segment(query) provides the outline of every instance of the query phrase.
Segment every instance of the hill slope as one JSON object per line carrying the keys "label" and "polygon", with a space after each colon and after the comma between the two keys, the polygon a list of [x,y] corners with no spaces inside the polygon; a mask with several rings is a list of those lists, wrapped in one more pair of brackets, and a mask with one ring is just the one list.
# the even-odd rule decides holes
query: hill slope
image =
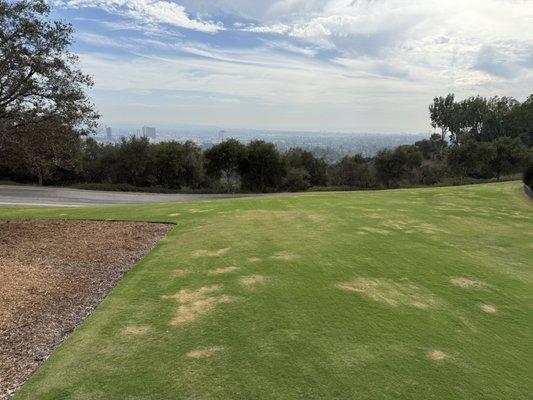
{"label": "hill slope", "polygon": [[211,399],[351,398],[364,399],[527,399],[533,391],[531,345],[533,338],[533,203],[524,197],[517,182],[463,187],[373,192],[308,194],[176,204],[76,209],[0,208],[0,218],[103,218],[177,222],[176,228],[119,284],[86,322],[67,340],[18,393],[16,399],[155,399],[178,398]]}

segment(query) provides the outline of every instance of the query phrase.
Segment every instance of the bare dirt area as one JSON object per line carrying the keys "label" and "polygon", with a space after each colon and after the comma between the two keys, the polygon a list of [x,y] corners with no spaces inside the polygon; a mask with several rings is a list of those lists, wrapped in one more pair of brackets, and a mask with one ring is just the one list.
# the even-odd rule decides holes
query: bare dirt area
{"label": "bare dirt area", "polygon": [[20,386],[51,353],[91,312],[110,290],[136,262],[142,258],[173,226],[165,224],[95,221],[0,221],[0,399],[6,399]]}

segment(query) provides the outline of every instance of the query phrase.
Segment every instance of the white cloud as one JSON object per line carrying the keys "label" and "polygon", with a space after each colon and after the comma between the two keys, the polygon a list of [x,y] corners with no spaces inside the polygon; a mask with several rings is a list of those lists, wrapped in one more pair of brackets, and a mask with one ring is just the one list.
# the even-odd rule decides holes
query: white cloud
{"label": "white cloud", "polygon": [[[459,97],[471,95],[510,95],[521,99],[530,94],[533,83],[533,0],[527,0],[339,0],[151,0],[65,0],[70,7],[96,6],[146,24],[145,37],[122,37],[111,40],[100,35],[80,33],[79,40],[96,45],[132,50],[130,59],[91,54],[82,56],[84,70],[95,75],[96,88],[125,93],[179,93],[162,109],[160,117],[216,124],[232,123],[242,117],[241,127],[256,121],[252,126],[356,130],[423,130],[428,128],[427,107],[433,96],[453,92]],[[197,35],[168,28],[165,24],[216,34],[223,29],[229,31],[220,36],[210,35],[213,41],[200,42]],[[118,106],[102,97],[103,113],[118,113]],[[170,107],[186,111],[167,114]],[[195,94],[183,102],[183,92]],[[211,21],[227,20],[227,26]],[[151,98],[146,94],[146,108]]]}
{"label": "white cloud", "polygon": [[101,8],[113,13],[130,17],[142,22],[164,23],[183,28],[206,32],[214,33],[225,29],[221,23],[190,18],[186,11],[185,7],[174,2],[162,0],[57,0],[56,3],[64,7],[75,8],[81,8],[88,7]]}

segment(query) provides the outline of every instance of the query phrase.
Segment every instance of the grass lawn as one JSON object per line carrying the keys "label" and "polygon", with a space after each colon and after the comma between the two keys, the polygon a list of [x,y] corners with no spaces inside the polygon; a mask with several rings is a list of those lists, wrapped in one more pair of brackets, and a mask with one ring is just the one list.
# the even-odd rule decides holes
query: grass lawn
{"label": "grass lawn", "polygon": [[178,225],[122,280],[98,308],[19,391],[15,399],[465,399],[531,399],[533,391],[533,202],[526,198],[518,181],[498,184],[372,192],[328,193],[151,205],[87,208],[0,207],[0,218],[54,218],[171,221]]}

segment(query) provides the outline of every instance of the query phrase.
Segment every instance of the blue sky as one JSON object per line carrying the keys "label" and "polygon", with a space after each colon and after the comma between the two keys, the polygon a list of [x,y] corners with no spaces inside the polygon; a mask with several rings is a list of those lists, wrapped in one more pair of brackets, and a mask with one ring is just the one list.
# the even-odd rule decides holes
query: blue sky
{"label": "blue sky", "polygon": [[417,132],[430,130],[427,109],[433,97],[453,92],[459,97],[474,95],[510,95],[522,100],[533,91],[533,0],[195,0],[54,0],[54,16],[69,20],[76,29],[74,51],[79,54],[82,69],[93,76],[95,85],[90,94],[103,117],[102,122],[110,125],[122,123],[163,125],[188,124],[244,128],[361,132]]}

